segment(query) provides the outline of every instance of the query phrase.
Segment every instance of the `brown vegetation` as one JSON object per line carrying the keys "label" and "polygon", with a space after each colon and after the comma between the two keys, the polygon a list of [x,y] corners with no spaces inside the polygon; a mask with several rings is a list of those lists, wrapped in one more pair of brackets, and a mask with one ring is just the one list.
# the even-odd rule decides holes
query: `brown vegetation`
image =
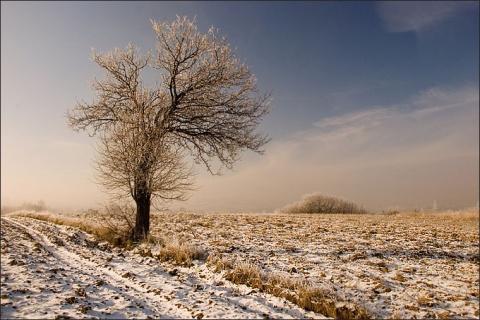
{"label": "brown vegetation", "polygon": [[366,214],[367,211],[353,203],[336,197],[324,195],[320,193],[312,193],[304,196],[299,202],[286,206],[280,210],[283,213],[292,213],[299,214],[297,213],[314,214]]}

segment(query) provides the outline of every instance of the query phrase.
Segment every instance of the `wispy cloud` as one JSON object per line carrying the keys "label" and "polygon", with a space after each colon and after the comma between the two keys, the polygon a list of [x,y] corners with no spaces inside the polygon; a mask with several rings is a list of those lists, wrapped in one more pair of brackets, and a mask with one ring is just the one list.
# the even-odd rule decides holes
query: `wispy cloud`
{"label": "wispy cloud", "polygon": [[378,12],[384,23],[386,29],[390,32],[402,32],[413,31],[417,32],[440,23],[460,13],[465,10],[478,8],[478,2],[474,1],[387,1],[378,3]]}
{"label": "wispy cloud", "polygon": [[205,186],[192,197],[192,201],[205,201],[215,195],[227,205],[250,203],[255,208],[274,209],[297,199],[303,194],[317,190],[351,199],[375,210],[394,205],[403,208],[412,208],[430,204],[435,199],[445,207],[474,205],[478,199],[479,126],[479,88],[465,88],[453,90],[432,88],[396,105],[381,107],[377,106],[363,111],[325,119],[314,123],[311,128],[296,133],[289,139],[272,143],[267,150],[266,155],[251,162],[236,173],[228,173],[223,177],[211,179],[205,178],[200,182]]}
{"label": "wispy cloud", "polygon": [[374,166],[383,163],[402,163],[427,162],[432,160],[449,159],[454,157],[478,154],[478,90],[474,88],[466,88],[459,90],[445,90],[434,88],[421,93],[399,105],[384,107],[376,107],[363,111],[326,119],[316,122],[311,129],[297,133],[296,138],[288,142],[296,146],[296,152],[303,154],[301,158],[306,161],[310,158],[315,159],[315,163],[328,165],[333,164],[337,165],[346,164],[360,166]]}

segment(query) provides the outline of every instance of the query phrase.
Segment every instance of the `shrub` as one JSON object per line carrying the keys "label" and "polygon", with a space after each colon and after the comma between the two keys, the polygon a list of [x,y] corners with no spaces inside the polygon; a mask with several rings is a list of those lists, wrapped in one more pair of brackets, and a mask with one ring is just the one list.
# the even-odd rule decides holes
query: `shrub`
{"label": "shrub", "polygon": [[286,213],[295,213],[318,214],[365,214],[369,212],[353,203],[336,197],[324,195],[319,193],[306,194],[299,202],[287,206],[281,209],[281,212]]}

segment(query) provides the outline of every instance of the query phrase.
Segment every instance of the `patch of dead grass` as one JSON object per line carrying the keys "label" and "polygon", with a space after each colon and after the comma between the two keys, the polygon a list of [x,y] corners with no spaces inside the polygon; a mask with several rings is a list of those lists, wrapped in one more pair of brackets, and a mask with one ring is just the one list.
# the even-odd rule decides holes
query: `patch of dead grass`
{"label": "patch of dead grass", "polygon": [[305,310],[320,313],[328,317],[332,317],[338,319],[368,319],[372,318],[369,312],[363,307],[354,303],[342,301],[342,299],[309,282],[304,279],[293,279],[286,275],[277,272],[273,273],[264,272],[257,266],[249,262],[241,262],[236,264],[232,270],[228,270],[225,276],[226,279],[236,284],[243,284],[278,297],[287,299]]}
{"label": "patch of dead grass", "polygon": [[193,260],[203,260],[206,255],[205,250],[197,246],[192,245],[184,242],[176,238],[169,240],[164,240],[159,244],[160,249],[157,258],[163,262],[168,261],[172,262],[176,265],[180,266],[184,266],[191,267]]}

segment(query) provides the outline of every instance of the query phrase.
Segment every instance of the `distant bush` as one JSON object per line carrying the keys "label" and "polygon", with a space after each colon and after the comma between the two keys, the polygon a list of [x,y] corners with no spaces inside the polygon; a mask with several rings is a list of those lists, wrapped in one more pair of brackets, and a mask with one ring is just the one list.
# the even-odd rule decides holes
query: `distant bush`
{"label": "distant bush", "polygon": [[312,193],[304,196],[299,202],[289,205],[288,205],[281,209],[281,212],[286,213],[294,213],[317,214],[364,214],[368,213],[366,210],[360,207],[355,204],[336,197],[324,195],[320,193]]}

